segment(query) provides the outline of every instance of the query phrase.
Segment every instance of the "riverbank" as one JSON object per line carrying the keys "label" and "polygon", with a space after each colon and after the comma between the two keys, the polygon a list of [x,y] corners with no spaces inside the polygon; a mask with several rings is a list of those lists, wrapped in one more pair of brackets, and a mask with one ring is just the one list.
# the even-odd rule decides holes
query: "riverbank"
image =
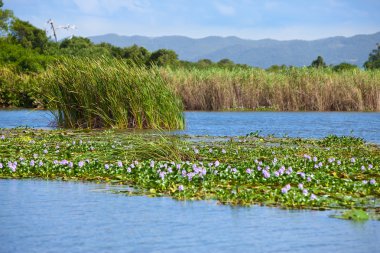
{"label": "riverbank", "polygon": [[34,178],[82,181],[98,181],[131,186],[136,190],[124,193],[157,196],[170,196],[178,200],[214,199],[222,204],[243,206],[255,204],[300,209],[358,208],[367,210],[378,210],[380,193],[378,185],[380,181],[379,167],[380,161],[380,150],[378,146],[367,144],[359,138],[330,136],[320,140],[309,140],[296,138],[269,138],[254,134],[243,137],[223,138],[212,138],[185,139],[177,136],[146,135],[132,134],[110,130],[104,131],[53,131],[12,129],[1,130],[0,139],[0,178]]}

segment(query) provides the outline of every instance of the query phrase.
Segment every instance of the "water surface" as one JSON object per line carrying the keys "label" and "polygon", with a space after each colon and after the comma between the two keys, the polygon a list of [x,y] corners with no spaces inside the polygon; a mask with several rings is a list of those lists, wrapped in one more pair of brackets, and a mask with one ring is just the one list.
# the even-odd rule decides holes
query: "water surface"
{"label": "water surface", "polygon": [[173,200],[169,198],[129,197],[103,192],[107,185],[68,182],[27,180],[0,180],[0,253],[47,252],[223,252],[317,252],[374,252],[378,250],[380,234],[380,222],[374,221],[359,223],[330,218],[328,215],[335,212],[307,211],[289,211],[266,207],[234,208],[227,206],[221,206],[209,201],[183,202]]}
{"label": "water surface", "polygon": [[[176,133],[196,135],[232,136],[249,134],[247,133],[258,131],[263,135],[273,134],[278,137],[287,135],[292,137],[319,138],[332,134],[340,135],[351,135],[363,138],[370,142],[380,144],[380,113],[376,112],[367,113],[359,112],[185,112],[186,126],[186,130],[182,131],[176,131]],[[21,110],[0,110],[0,128],[11,128],[19,126],[27,126],[37,128],[52,129],[51,124],[53,119],[52,115],[45,111]]]}

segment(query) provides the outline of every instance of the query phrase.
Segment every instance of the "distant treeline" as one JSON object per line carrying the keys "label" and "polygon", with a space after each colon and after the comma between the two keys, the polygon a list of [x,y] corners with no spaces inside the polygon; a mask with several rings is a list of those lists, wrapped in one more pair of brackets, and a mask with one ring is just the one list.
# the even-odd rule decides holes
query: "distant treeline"
{"label": "distant treeline", "polygon": [[176,52],[166,49],[160,49],[151,53],[145,48],[136,45],[122,48],[106,43],[94,44],[88,38],[78,37],[68,38],[56,43],[49,38],[44,31],[35,27],[28,22],[16,18],[11,11],[2,9],[2,1],[0,0],[0,107],[45,107],[48,102],[42,94],[41,77],[47,69],[58,61],[72,57],[90,59],[98,59],[102,58],[113,59],[144,68],[159,67],[161,76],[178,96],[182,98],[185,108],[191,110],[260,110],[264,109],[281,110],[361,110],[380,111],[380,45],[369,54],[368,61],[363,65],[364,69],[348,63],[343,63],[334,66],[326,64],[321,56],[303,68],[281,65],[275,65],[265,70],[246,65],[237,64],[226,58],[215,63],[208,59],[191,62],[179,60]]}

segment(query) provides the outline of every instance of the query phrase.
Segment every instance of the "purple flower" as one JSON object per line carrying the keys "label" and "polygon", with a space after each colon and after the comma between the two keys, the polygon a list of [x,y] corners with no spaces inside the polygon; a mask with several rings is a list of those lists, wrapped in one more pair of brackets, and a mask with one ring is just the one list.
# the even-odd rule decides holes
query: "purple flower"
{"label": "purple flower", "polygon": [[368,182],[372,185],[375,185],[376,184],[376,180],[374,179],[372,179]]}
{"label": "purple flower", "polygon": [[301,191],[303,189],[303,185],[304,184],[300,183],[299,182],[298,187]]}
{"label": "purple flower", "polygon": [[41,161],[40,160],[39,165],[40,167],[44,165],[45,164]]}
{"label": "purple flower", "polygon": [[307,182],[311,182],[312,178],[311,180],[311,177],[307,177]]}
{"label": "purple flower", "polygon": [[169,167],[167,171],[169,172],[167,173],[172,173],[172,171],[173,171],[171,167]]}
{"label": "purple flower", "polygon": [[182,173],[182,175],[184,178],[187,174],[186,170],[182,170],[181,175]]}
{"label": "purple flower", "polygon": [[311,157],[309,155],[305,154],[304,153],[303,157],[308,160],[311,160]]}
{"label": "purple flower", "polygon": [[155,164],[155,161],[151,160],[153,161],[150,161],[150,167],[153,168],[154,168]]}
{"label": "purple flower", "polygon": [[195,154],[199,154],[199,150],[195,148],[194,151]]}
{"label": "purple flower", "polygon": [[30,166],[34,166],[35,165],[35,161],[33,160],[30,161]]}
{"label": "purple flower", "polygon": [[251,172],[252,172],[250,168],[247,168],[246,171],[247,174],[251,174]]}
{"label": "purple flower", "polygon": [[368,166],[368,169],[372,169],[373,167],[372,163],[371,165],[370,163]]}
{"label": "purple flower", "polygon": [[277,171],[275,172],[274,173],[275,177],[279,177],[280,175],[281,174]]}
{"label": "purple flower", "polygon": [[215,160],[215,164],[214,162],[215,167],[218,167],[220,164],[218,160],[216,162]]}
{"label": "purple flower", "polygon": [[128,174],[129,173],[131,173],[131,168],[129,166],[127,169]]}
{"label": "purple flower", "polygon": [[53,164],[57,165],[55,164],[58,164],[58,162],[59,161],[55,160],[54,159]]}
{"label": "purple flower", "polygon": [[183,191],[184,190],[184,186],[183,185],[179,185],[178,187],[178,191]]}
{"label": "purple flower", "polygon": [[226,154],[226,150],[224,149],[223,148],[221,152],[224,154]]}
{"label": "purple flower", "polygon": [[78,164],[78,165],[80,168],[84,166],[84,161],[80,161]]}
{"label": "purple flower", "polygon": [[2,169],[3,168],[3,164],[1,162],[0,164],[0,169]]}
{"label": "purple flower", "polygon": [[308,194],[308,190],[307,189],[303,189],[302,193],[303,193],[304,196],[307,196]]}
{"label": "purple flower", "polygon": [[68,165],[71,169],[73,166],[73,162],[69,162]]}
{"label": "purple flower", "polygon": [[288,191],[288,189],[284,187],[284,188],[281,189],[282,194],[286,194]]}
{"label": "purple flower", "polygon": [[356,161],[354,157],[350,159],[351,163],[355,163]]}
{"label": "purple flower", "polygon": [[105,169],[108,170],[110,166],[108,165],[110,164],[105,164]]}
{"label": "purple flower", "polygon": [[363,184],[367,184],[369,182],[367,180],[363,180],[362,182]]}
{"label": "purple flower", "polygon": [[317,198],[315,194],[311,194],[310,196],[310,200],[316,200]]}
{"label": "purple flower", "polygon": [[262,173],[264,177],[265,178],[269,178],[270,177],[270,173],[266,170],[263,170]]}
{"label": "purple flower", "polygon": [[274,158],[272,162],[274,165],[276,164],[278,160],[276,159],[278,158]]}
{"label": "purple flower", "polygon": [[67,160],[63,160],[59,163],[62,165],[67,165],[69,162]]}
{"label": "purple flower", "polygon": [[119,168],[123,167],[123,163],[120,161],[117,162],[118,167],[121,167]]}
{"label": "purple flower", "polygon": [[299,175],[304,179],[306,176],[304,172],[297,172],[298,176]]}
{"label": "purple flower", "polygon": [[323,166],[322,162],[319,162],[318,166],[321,167]]}
{"label": "purple flower", "polygon": [[161,171],[159,173],[159,177],[163,180],[164,180],[166,173],[167,172]]}
{"label": "purple flower", "polygon": [[362,171],[365,171],[366,169],[364,165],[362,165],[361,168]]}
{"label": "purple flower", "polygon": [[317,157],[313,157],[313,161],[316,162],[317,162],[318,158]]}
{"label": "purple flower", "polygon": [[16,161],[12,163],[12,162],[9,161],[8,163],[8,167],[13,171],[11,172],[15,172],[17,168],[17,162]]}
{"label": "purple flower", "polygon": [[48,150],[46,149],[42,151],[44,152],[42,153],[47,154],[48,152]]}
{"label": "purple flower", "polygon": [[232,168],[231,171],[231,172],[235,174],[236,172],[237,174],[237,169],[236,168]]}
{"label": "purple flower", "polygon": [[288,169],[285,173],[288,175],[290,175],[293,171],[292,167],[288,167]]}
{"label": "purple flower", "polygon": [[339,159],[337,162],[338,165],[341,165],[341,161]]}
{"label": "purple flower", "polygon": [[181,168],[181,164],[176,164],[177,171],[178,170],[182,169]]}
{"label": "purple flower", "polygon": [[335,158],[329,158],[328,161],[329,163],[333,163],[335,160]]}
{"label": "purple flower", "polygon": [[5,139],[5,136],[3,135],[1,135],[0,139],[3,140]]}

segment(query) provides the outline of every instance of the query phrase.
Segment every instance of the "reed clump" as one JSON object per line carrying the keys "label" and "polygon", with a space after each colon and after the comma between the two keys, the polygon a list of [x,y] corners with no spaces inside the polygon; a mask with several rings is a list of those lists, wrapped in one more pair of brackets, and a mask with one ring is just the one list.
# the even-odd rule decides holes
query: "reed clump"
{"label": "reed clump", "polygon": [[100,128],[109,127],[122,129],[128,128],[177,129],[182,129],[184,125],[183,106],[181,102],[170,89],[165,81],[160,75],[156,67],[148,68],[120,60],[105,58],[80,58],[69,57],[61,59],[50,66],[42,78],[44,94],[48,101],[47,107],[55,114],[58,125],[67,128]]}
{"label": "reed clump", "polygon": [[329,68],[318,69],[314,68],[288,68],[278,72],[269,72],[263,69],[249,68],[211,68],[206,69],[188,68],[171,69],[167,68],[161,69],[161,73],[173,89],[182,99],[187,110],[225,110],[238,109],[259,110],[266,108],[282,111],[380,111],[380,70],[366,71],[358,69],[336,72]]}

